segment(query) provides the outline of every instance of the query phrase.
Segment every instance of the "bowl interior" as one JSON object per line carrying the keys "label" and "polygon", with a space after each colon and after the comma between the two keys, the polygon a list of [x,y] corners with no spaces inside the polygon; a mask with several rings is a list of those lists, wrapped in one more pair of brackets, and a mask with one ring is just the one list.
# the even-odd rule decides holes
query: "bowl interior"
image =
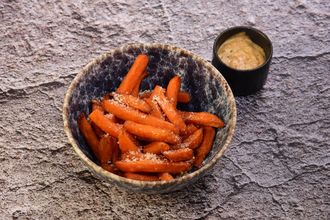
{"label": "bowl interior", "polygon": [[[219,48],[227,39],[236,34],[241,32],[245,32],[251,39],[252,41],[262,47],[265,53],[266,59],[263,65],[260,66],[255,69],[258,69],[267,63],[268,63],[271,58],[272,54],[272,46],[271,42],[267,36],[265,34],[258,30],[250,27],[238,26],[240,27],[235,27],[228,29],[220,34],[216,39],[215,41],[214,50],[214,54],[222,64],[228,66],[226,67],[231,68],[221,61],[220,57],[219,57],[217,52]],[[239,71],[243,71],[241,72],[247,71],[251,71],[254,69],[251,69],[247,70],[236,70]]]}
{"label": "bowl interior", "polygon": [[68,126],[74,141],[83,153],[92,161],[97,164],[96,159],[84,140],[78,128],[77,119],[80,113],[84,112],[88,114],[91,112],[90,100],[97,98],[101,98],[105,93],[113,91],[117,88],[123,78],[126,74],[138,54],[143,53],[148,55],[150,60],[147,69],[149,76],[145,78],[141,85],[141,91],[146,90],[152,90],[156,84],[165,87],[174,75],[180,75],[182,79],[182,84],[181,89],[190,93],[192,98],[190,104],[181,104],[178,108],[183,110],[192,111],[205,111],[213,113],[223,119],[226,125],[223,129],[218,129],[213,147],[204,164],[216,156],[219,151],[229,144],[232,134],[228,135],[229,131],[233,132],[236,121],[236,110],[234,98],[229,87],[224,79],[212,65],[188,52],[172,46],[166,45],[149,45],[135,44],[125,46],[103,55],[97,58],[85,67],[76,77],[70,87],[67,94],[66,99],[64,120],[67,120]]}

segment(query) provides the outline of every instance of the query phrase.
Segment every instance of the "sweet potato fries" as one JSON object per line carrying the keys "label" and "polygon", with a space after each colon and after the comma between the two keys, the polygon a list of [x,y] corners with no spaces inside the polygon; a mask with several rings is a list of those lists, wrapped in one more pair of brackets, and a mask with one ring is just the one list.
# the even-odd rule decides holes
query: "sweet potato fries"
{"label": "sweet potato fries", "polygon": [[115,92],[105,94],[102,100],[91,100],[92,110],[87,119],[84,112],[77,119],[79,130],[102,168],[108,171],[122,176],[126,178],[143,181],[169,181],[195,167],[199,168],[211,149],[217,128],[221,128],[225,126],[224,122],[216,115],[206,112],[185,112],[177,109],[177,103],[189,103],[191,99],[189,92],[181,91],[181,80],[180,76],[175,76],[169,81],[167,89],[155,84],[154,91],[139,93],[141,81],[148,76],[147,69],[149,58],[146,54],[139,54],[132,66]]}

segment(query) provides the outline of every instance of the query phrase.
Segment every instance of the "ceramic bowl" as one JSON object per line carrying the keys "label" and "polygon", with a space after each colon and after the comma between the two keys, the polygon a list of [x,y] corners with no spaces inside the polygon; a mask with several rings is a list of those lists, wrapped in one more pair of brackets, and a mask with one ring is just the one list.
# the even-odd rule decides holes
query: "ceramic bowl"
{"label": "ceramic bowl", "polygon": [[[273,51],[272,44],[269,38],[264,33],[257,29],[250,27],[242,26],[238,26],[227,29],[218,35],[214,43],[213,50],[213,56],[212,63],[223,75],[227,81],[233,91],[234,95],[239,96],[243,96],[252,94],[258,91],[263,87],[266,82],[272,57]],[[265,62],[257,68],[246,70],[240,70],[230,67],[223,63],[219,57],[217,52],[220,47],[227,39],[236,34],[241,32],[245,32],[251,39],[255,43],[260,46],[264,50],[266,58]]]}
{"label": "ceramic bowl", "polygon": [[[236,109],[235,100],[231,90],[223,76],[210,63],[188,51],[174,46],[161,44],[129,44],[120,48],[115,49],[96,58],[86,65],[74,79],[71,84],[65,96],[63,110],[64,129],[70,143],[77,154],[94,173],[116,185],[121,186],[132,191],[142,192],[151,194],[156,193],[165,193],[181,189],[205,175],[216,163],[221,157],[229,146],[234,133],[236,122]],[[221,129],[217,129],[215,140],[212,149],[200,168],[192,171],[180,177],[170,181],[146,182],[128,179],[108,172],[100,167],[83,138],[78,128],[77,122],[77,118],[80,113],[85,112],[88,114],[91,112],[90,100],[101,97],[106,93],[115,90],[131,66],[137,55],[143,53],[149,55],[149,63],[147,69],[149,76],[141,83],[141,90],[150,90],[156,85],[166,86],[170,79],[176,74],[182,77],[182,85],[181,89],[187,91],[191,94],[192,98],[190,103],[177,107],[184,110],[195,111],[205,111],[213,113],[223,119],[226,125]]]}

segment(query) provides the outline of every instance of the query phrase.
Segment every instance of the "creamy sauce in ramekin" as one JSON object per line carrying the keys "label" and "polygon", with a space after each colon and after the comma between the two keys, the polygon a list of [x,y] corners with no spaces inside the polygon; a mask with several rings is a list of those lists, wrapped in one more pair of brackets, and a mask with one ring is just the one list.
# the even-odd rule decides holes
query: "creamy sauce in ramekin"
{"label": "creamy sauce in ramekin", "polygon": [[230,67],[240,70],[245,70],[254,69],[261,65],[265,62],[265,53],[263,49],[259,45],[255,44],[245,32],[241,32],[234,35],[225,41],[219,48],[217,53],[223,63]]}

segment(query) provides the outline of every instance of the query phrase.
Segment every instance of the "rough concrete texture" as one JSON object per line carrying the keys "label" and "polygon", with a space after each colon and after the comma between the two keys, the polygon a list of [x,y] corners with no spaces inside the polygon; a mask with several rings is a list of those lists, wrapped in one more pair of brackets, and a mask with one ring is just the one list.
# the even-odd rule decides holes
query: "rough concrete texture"
{"label": "rough concrete texture", "polygon": [[[0,100],[1,106],[0,129],[0,219],[330,219],[330,41],[330,0],[306,1],[302,0],[288,1],[232,1],[180,1],[170,0],[138,1],[134,0],[92,1],[58,0],[54,1],[2,0],[0,6]],[[188,189],[168,195],[144,195],[123,191],[93,177],[68,144],[63,129],[61,111],[63,98],[69,84],[81,67],[97,55],[128,42],[157,42],[170,43],[192,51],[209,60],[214,39],[221,30],[236,25],[250,25],[262,30],[271,38],[274,48],[274,55],[269,77],[264,89],[255,95],[237,98],[238,115],[237,130],[232,144],[225,156],[216,166],[213,172]]]}

